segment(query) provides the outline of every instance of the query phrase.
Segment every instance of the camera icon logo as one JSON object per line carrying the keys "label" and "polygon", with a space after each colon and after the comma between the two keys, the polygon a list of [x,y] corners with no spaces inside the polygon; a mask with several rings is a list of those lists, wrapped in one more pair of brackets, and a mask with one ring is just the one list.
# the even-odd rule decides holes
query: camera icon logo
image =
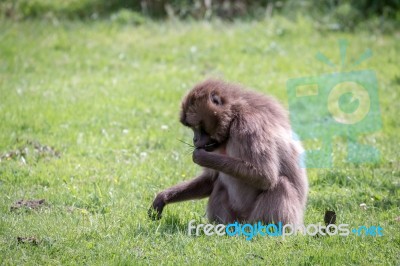
{"label": "camera icon logo", "polygon": [[[333,138],[337,136],[346,137],[347,141],[347,162],[354,163],[373,162],[379,160],[379,151],[374,147],[359,142],[360,135],[376,132],[382,127],[379,105],[377,80],[374,70],[359,70],[358,71],[323,74],[319,76],[288,79],[287,86],[290,118],[295,134],[294,138],[304,141],[310,140],[319,142],[319,148],[307,150],[302,158],[303,167],[312,168],[328,168],[333,166]],[[343,64],[345,59],[347,42],[339,41],[340,50]],[[367,50],[353,65],[357,65],[372,55],[371,51]],[[317,54],[317,59],[329,65],[334,66],[323,54]]]}

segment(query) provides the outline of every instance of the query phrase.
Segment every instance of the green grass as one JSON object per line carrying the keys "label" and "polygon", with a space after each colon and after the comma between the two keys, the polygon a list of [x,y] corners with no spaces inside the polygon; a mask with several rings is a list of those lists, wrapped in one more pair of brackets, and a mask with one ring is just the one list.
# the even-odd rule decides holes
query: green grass
{"label": "green grass", "polygon": [[[112,24],[105,21],[89,22],[62,22],[28,21],[17,23],[2,21],[0,27],[0,154],[26,149],[27,155],[12,154],[0,162],[0,264],[72,264],[194,264],[259,264],[263,265],[298,264],[382,265],[399,263],[400,255],[400,223],[395,220],[399,215],[400,184],[399,145],[400,75],[398,61],[400,54],[400,32],[387,36],[374,31],[347,33],[314,30],[310,22],[301,18],[295,23],[277,18],[268,22],[223,24],[219,23],[173,23],[147,24],[137,27]],[[314,59],[319,50],[337,63],[341,62],[337,41],[344,38],[349,41],[348,56],[355,59],[367,48],[373,49],[374,56],[353,70],[372,69],[377,73],[383,126],[381,131],[363,137],[364,141],[374,143],[381,153],[381,161],[375,164],[349,165],[344,163],[343,150],[344,139],[336,139],[334,169],[309,169],[310,192],[305,220],[306,224],[322,222],[325,209],[335,209],[338,223],[354,225],[381,225],[384,229],[384,237],[321,237],[299,236],[286,238],[260,237],[248,242],[242,237],[191,237],[186,234],[187,224],[191,219],[204,222],[206,200],[169,205],[162,220],[155,222],[148,220],[147,210],[158,191],[196,175],[200,170],[191,160],[191,153],[178,139],[191,141],[191,132],[178,123],[180,100],[192,85],[208,76],[221,77],[275,96],[287,107],[286,82],[289,78],[330,73],[334,70]],[[9,211],[13,203],[21,199],[46,199],[47,205],[39,210]],[[18,243],[17,237],[35,237],[40,244]],[[40,151],[35,146],[36,142],[55,148],[59,156],[51,149]],[[364,202],[368,207],[365,211],[358,206]]]}

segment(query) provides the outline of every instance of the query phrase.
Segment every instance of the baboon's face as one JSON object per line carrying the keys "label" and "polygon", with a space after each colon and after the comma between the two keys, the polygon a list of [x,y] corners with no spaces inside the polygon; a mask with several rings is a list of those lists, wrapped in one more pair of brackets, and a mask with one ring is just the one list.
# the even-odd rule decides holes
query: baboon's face
{"label": "baboon's face", "polygon": [[227,139],[228,135],[230,120],[230,107],[228,103],[218,91],[217,87],[208,88],[203,86],[197,86],[186,96],[182,103],[181,117],[180,120],[182,124],[191,128],[194,132],[193,143],[196,148],[203,148],[208,151],[212,151],[216,149]]}

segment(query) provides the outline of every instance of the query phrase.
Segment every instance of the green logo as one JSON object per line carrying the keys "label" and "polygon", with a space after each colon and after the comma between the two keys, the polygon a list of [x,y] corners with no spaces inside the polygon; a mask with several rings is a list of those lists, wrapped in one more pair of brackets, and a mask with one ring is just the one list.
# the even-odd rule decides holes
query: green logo
{"label": "green logo", "polygon": [[[382,127],[378,96],[378,85],[375,72],[371,70],[357,70],[359,71],[330,73],[318,76],[289,79],[287,83],[287,89],[290,117],[293,129],[297,136],[293,136],[303,141],[311,140],[319,142],[319,148],[307,150],[302,159],[305,160],[305,166],[309,168],[323,168],[332,167],[333,147],[333,138],[339,136],[347,138],[347,161],[354,163],[372,162],[379,160],[379,152],[376,148],[359,142],[360,135],[376,132]],[[345,62],[347,42],[340,40],[339,44],[343,68]],[[373,55],[368,49],[350,66],[355,66]],[[327,57],[318,52],[316,59],[330,66],[335,66]]]}

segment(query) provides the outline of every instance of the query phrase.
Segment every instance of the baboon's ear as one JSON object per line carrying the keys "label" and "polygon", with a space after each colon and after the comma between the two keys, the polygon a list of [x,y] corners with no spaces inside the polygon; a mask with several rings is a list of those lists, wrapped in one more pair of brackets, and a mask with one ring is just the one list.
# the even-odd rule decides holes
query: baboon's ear
{"label": "baboon's ear", "polygon": [[215,93],[211,93],[211,101],[216,105],[222,105],[222,100],[220,96]]}

